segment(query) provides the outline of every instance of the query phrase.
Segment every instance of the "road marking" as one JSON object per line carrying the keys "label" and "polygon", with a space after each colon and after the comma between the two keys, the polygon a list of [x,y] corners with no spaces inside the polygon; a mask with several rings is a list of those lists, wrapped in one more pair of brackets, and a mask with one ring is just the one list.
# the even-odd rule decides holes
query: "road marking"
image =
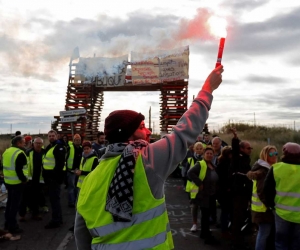
{"label": "road marking", "polygon": [[74,238],[74,234],[72,232],[68,232],[65,237],[60,244],[56,250],[65,250],[67,248],[67,244]]}

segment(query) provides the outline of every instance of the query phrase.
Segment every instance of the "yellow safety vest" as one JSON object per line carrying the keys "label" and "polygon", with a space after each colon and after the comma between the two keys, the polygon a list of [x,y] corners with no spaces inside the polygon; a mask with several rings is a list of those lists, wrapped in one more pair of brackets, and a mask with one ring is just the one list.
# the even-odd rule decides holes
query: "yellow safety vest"
{"label": "yellow safety vest", "polygon": [[[84,157],[82,157],[80,165],[80,170],[82,171],[86,171],[90,172],[92,171],[92,167],[93,165],[94,159],[98,159],[97,156],[93,156],[93,157],[86,159],[85,163],[83,164]],[[79,188],[81,188],[83,182],[86,176],[84,175],[80,175],[78,179],[77,186]]]}
{"label": "yellow safety vest", "polygon": [[[190,197],[191,199],[195,199],[198,192],[199,192],[199,188],[195,183],[188,181],[186,188],[186,191],[190,193]],[[202,161],[198,161],[201,167],[199,175],[199,179],[202,181],[203,181],[206,175],[207,169],[207,165],[205,161],[206,160],[200,160]]]}
{"label": "yellow safety vest", "polygon": [[75,149],[73,143],[70,143],[69,146],[70,149],[68,157],[66,161],[67,165],[67,169],[71,170],[73,167],[74,157],[75,153]]}
{"label": "yellow safety vest", "polygon": [[[33,162],[33,156],[34,150],[31,150],[29,153],[28,160],[29,158],[28,165],[28,179],[31,180],[32,180],[33,174],[34,165]],[[41,170],[40,177],[40,181],[39,181],[40,183],[44,183],[44,180],[42,174],[42,168]]]}
{"label": "yellow safety vest", "polygon": [[[192,183],[191,181],[187,180],[186,186],[185,189],[186,192],[190,192],[191,191]],[[194,159],[193,157],[189,157],[187,160],[188,164],[189,162],[190,168],[190,169],[195,165],[194,163]]]}
{"label": "yellow safety vest", "polygon": [[[43,169],[46,170],[53,170],[55,166],[55,158],[53,152],[55,148],[57,145],[56,143],[56,145],[48,150],[43,159]],[[64,165],[63,171],[66,171],[66,165]]]}
{"label": "yellow safety vest", "polygon": [[257,191],[257,181],[255,180],[253,180],[252,197],[251,210],[257,212],[266,212],[267,210],[266,206],[262,203],[258,196]]}
{"label": "yellow safety vest", "polygon": [[120,250],[138,250],[145,249],[166,250],[174,248],[165,202],[165,197],[158,199],[154,198],[150,189],[143,164],[141,155],[139,155],[136,162],[134,173],[133,187],[134,191],[133,206],[132,215],[133,213],[132,221],[128,222],[114,222],[113,217],[110,213],[105,210],[107,194],[110,185],[119,161],[120,156],[102,160],[96,169],[91,172],[85,179],[81,188],[77,205],[77,211],[84,219],[87,227],[93,238],[91,249]]}
{"label": "yellow safety vest", "polygon": [[22,182],[18,177],[16,171],[16,160],[19,154],[24,154],[27,160],[27,164],[23,166],[23,172],[25,176],[26,177],[27,177],[28,171],[28,159],[24,151],[16,147],[13,146],[9,148],[4,151],[3,156],[3,169],[4,179],[5,183],[9,184],[14,185],[22,183]]}
{"label": "yellow safety vest", "polygon": [[273,169],[274,177],[276,184],[276,193],[275,200],[276,214],[283,219],[295,223],[300,223],[300,190],[299,186],[300,174],[300,165],[290,164],[281,162],[273,165]]}

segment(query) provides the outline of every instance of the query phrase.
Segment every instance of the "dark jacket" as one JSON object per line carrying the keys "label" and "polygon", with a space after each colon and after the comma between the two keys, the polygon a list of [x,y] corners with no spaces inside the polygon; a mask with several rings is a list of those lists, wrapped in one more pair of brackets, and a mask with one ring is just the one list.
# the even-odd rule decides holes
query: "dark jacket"
{"label": "dark jacket", "polygon": [[252,179],[256,180],[257,192],[257,194],[259,198],[267,207],[267,211],[265,212],[260,212],[252,211],[252,222],[257,224],[264,223],[273,223],[274,221],[274,216],[272,211],[266,204],[266,198],[263,191],[265,179],[270,168],[269,164],[264,161],[260,160],[258,160],[253,166],[251,172],[252,176],[251,174]]}
{"label": "dark jacket", "polygon": [[[71,170],[79,169],[81,160],[82,154],[83,151],[82,146],[78,146],[78,147],[76,146],[72,143],[67,149],[67,153],[66,160],[67,162],[70,154],[70,148],[73,147],[74,147],[74,155],[73,164]],[[67,170],[69,169],[67,165]]]}
{"label": "dark jacket", "polygon": [[[188,157],[184,166],[185,170],[185,176],[187,176],[187,172],[188,172],[190,168],[192,168],[197,162],[202,160],[202,156],[199,155],[197,158],[195,155],[195,153],[193,154]],[[190,164],[188,159],[190,158],[194,158],[193,159],[194,164],[192,165]]]}
{"label": "dark jacket", "polygon": [[229,171],[231,163],[231,160],[229,159],[225,160],[222,160],[222,161],[218,163],[216,170],[217,173],[219,178],[218,185],[218,196],[222,196],[230,191],[231,185],[231,184],[229,181]]}
{"label": "dark jacket", "polygon": [[56,147],[53,151],[54,156],[55,160],[55,165],[53,170],[47,170],[43,169],[43,176],[45,183],[54,182],[52,181],[62,184],[65,175],[63,170],[65,165],[66,149],[64,145],[58,141],[53,142],[53,143],[48,145],[45,150],[45,155],[52,147]]}
{"label": "dark jacket", "polygon": [[33,149],[31,149],[26,152],[26,153],[28,157],[33,150],[33,158],[32,175],[32,183],[37,184],[40,182],[40,175],[42,171],[43,157],[45,154],[45,149],[42,148],[40,153],[38,153]]}
{"label": "dark jacket", "polygon": [[206,175],[202,182],[199,177],[199,175],[201,170],[201,166],[199,162],[198,162],[188,171],[187,175],[189,179],[193,182],[199,187],[203,184],[203,189],[198,192],[195,199],[194,200],[195,204],[199,205],[202,207],[209,208],[209,199],[211,195],[210,193],[210,189],[212,185],[216,185],[216,183],[212,183],[211,176],[211,172],[216,170],[211,170],[208,166],[207,168]]}
{"label": "dark jacket", "polygon": [[233,138],[232,141],[232,162],[230,170],[230,178],[229,180],[232,184],[231,190],[233,195],[240,195],[247,198],[250,202],[252,194],[252,181],[251,181],[246,177],[247,172],[251,170],[250,162],[251,162],[250,156],[242,153],[243,152],[240,152],[239,144],[240,140],[237,138]]}

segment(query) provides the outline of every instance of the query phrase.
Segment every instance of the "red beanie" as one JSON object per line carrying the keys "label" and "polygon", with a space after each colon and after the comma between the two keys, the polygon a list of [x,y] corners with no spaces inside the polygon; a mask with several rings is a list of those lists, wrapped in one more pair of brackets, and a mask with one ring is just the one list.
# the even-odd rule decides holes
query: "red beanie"
{"label": "red beanie", "polygon": [[109,142],[110,143],[122,142],[126,142],[128,139],[135,131],[139,126],[141,122],[145,119],[144,115],[141,114],[131,110],[118,110],[110,113],[108,117],[105,120],[104,131],[106,138]]}
{"label": "red beanie", "polygon": [[32,137],[30,136],[25,136],[24,138],[26,143],[27,142],[28,142],[32,140]]}

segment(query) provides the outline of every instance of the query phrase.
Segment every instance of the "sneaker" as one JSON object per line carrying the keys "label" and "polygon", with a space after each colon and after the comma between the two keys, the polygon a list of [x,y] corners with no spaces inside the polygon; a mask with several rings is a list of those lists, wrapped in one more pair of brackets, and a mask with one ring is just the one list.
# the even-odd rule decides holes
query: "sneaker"
{"label": "sneaker", "polygon": [[61,226],[61,223],[58,223],[51,221],[45,226],[45,229],[50,229],[57,228]]}
{"label": "sneaker", "polygon": [[197,225],[195,224],[193,224],[192,228],[189,230],[192,232],[196,232],[197,230]]}

